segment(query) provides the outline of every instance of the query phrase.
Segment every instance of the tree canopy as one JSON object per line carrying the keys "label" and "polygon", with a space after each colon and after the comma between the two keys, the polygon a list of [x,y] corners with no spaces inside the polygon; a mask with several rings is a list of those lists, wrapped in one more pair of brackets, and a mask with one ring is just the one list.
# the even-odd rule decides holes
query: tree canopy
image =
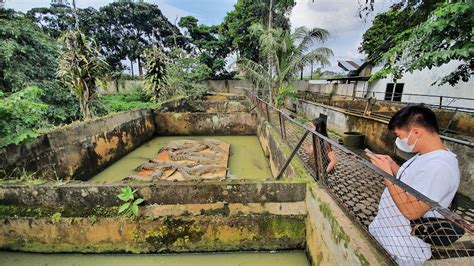
{"label": "tree canopy", "polygon": [[194,56],[196,56],[201,63],[206,65],[211,71],[211,78],[229,78],[229,73],[225,70],[226,58],[231,51],[231,47],[225,42],[227,41],[224,36],[220,34],[219,26],[198,25],[198,20],[191,16],[185,16],[180,19],[178,25],[186,31],[187,38],[189,38],[190,47]]}
{"label": "tree canopy", "polygon": [[[143,1],[120,1],[114,2],[97,10],[93,8],[77,9],[77,13],[79,21],[79,27],[83,33],[95,40],[100,48],[101,53],[106,59],[112,70],[117,71],[121,71],[126,67],[122,64],[122,60],[129,59],[132,61],[138,60],[139,70],[141,73],[141,64],[143,57],[144,49],[153,45],[157,45],[163,47],[186,46],[186,40],[175,25],[171,24],[161,11],[157,5],[141,2]],[[59,5],[53,5],[48,8],[34,8],[27,12],[27,16],[39,26],[46,33],[52,38],[57,39],[67,30],[71,29],[74,24],[74,19],[72,10],[69,6]]]}
{"label": "tree canopy", "polygon": [[[237,52],[240,57],[246,58],[257,62],[260,60],[259,45],[258,39],[253,36],[249,29],[253,24],[258,23],[268,26],[268,22],[270,5],[270,0],[238,0],[234,6],[234,10],[227,13],[220,27],[220,31],[224,34],[227,40],[226,41],[232,49],[233,51]],[[288,16],[289,13],[296,3],[294,0],[273,0],[273,5],[271,10],[272,14],[272,23],[273,27],[280,28],[284,30],[290,30],[290,22]]]}
{"label": "tree canopy", "polygon": [[268,90],[269,102],[281,103],[280,95],[291,91],[289,83],[301,69],[312,62],[316,62],[324,66],[329,64],[328,57],[333,54],[330,49],[323,47],[314,48],[315,42],[323,42],[328,38],[329,34],[327,30],[319,28],[308,29],[305,27],[296,28],[293,33],[279,28],[266,29],[262,24],[254,24],[250,29],[253,35],[259,36],[260,51],[268,61],[263,64],[243,57],[240,61],[241,65],[252,82],[259,88]]}
{"label": "tree canopy", "polygon": [[376,63],[380,62],[384,63],[383,69],[374,75],[373,78],[382,78],[392,73],[394,79],[400,78],[404,73],[427,68],[431,69],[453,61],[459,61],[458,68],[438,81],[439,84],[447,83],[454,85],[460,81],[467,81],[473,73],[474,65],[474,46],[472,40],[474,24],[474,4],[470,1],[419,1],[404,1],[392,6],[390,10],[376,17],[372,27],[365,32],[360,50],[367,53],[371,62]]}
{"label": "tree canopy", "polygon": [[46,35],[35,25],[27,19],[11,10],[6,10],[0,9],[0,90],[7,92],[11,92],[20,90],[24,88],[28,82],[42,81],[48,79],[54,79],[57,65],[58,49],[57,43]]}

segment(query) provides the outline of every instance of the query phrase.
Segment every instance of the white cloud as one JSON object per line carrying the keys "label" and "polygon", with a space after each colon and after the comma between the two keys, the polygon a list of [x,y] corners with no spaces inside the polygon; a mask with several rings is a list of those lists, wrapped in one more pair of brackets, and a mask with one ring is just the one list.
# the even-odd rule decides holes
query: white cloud
{"label": "white cloud", "polygon": [[[25,12],[32,8],[39,7],[49,7],[52,0],[6,0],[5,7],[14,9],[20,11]],[[191,13],[178,8],[170,4],[165,0],[149,0],[145,2],[147,2],[156,4],[167,18],[173,23],[177,16],[178,17],[192,15]],[[76,6],[79,8],[83,8],[92,7],[97,9],[110,3],[114,0],[76,0]],[[68,1],[72,3],[72,0]]]}
{"label": "white cloud", "polygon": [[324,46],[332,49],[335,57],[331,58],[332,67],[327,69],[338,70],[336,61],[337,59],[364,58],[364,55],[359,53],[357,50],[362,40],[362,34],[371,26],[371,22],[377,13],[387,10],[397,0],[388,0],[390,1],[378,0],[375,1],[374,11],[365,20],[358,17],[359,4],[359,0],[299,0],[293,10],[290,16],[290,20],[293,28],[304,26],[311,28],[316,27],[323,28],[329,31],[330,37],[326,43],[322,44],[318,44],[318,46]]}

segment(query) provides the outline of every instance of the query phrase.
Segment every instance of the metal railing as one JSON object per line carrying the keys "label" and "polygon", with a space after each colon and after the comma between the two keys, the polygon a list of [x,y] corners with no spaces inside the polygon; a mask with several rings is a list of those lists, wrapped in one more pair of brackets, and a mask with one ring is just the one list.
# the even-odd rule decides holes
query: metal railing
{"label": "metal railing", "polygon": [[[438,259],[468,257],[474,256],[473,226],[463,217],[449,209],[430,199],[398,179],[386,173],[361,156],[341,145],[332,139],[313,130],[308,123],[302,122],[294,118],[290,114],[276,108],[255,95],[252,90],[246,90],[247,95],[255,107],[256,112],[278,130],[282,139],[293,148],[292,154],[280,171],[278,178],[282,175],[294,155],[299,156],[306,168],[317,182],[321,184],[338,203],[350,218],[379,243],[397,263],[420,263],[427,259]],[[429,209],[422,218],[412,221],[405,218],[391,199],[395,196],[412,195],[416,200],[407,202],[405,208],[410,207],[414,209],[423,204],[429,205]],[[400,195],[391,195],[385,183],[398,189]],[[474,212],[471,210],[465,211],[462,215]]]}
{"label": "metal railing", "polygon": [[[303,92],[307,92],[319,95],[329,96],[330,95],[335,96],[339,96],[350,97],[354,99],[363,99],[367,100],[369,97],[373,97],[377,99],[377,101],[393,103],[406,104],[406,105],[422,103],[432,108],[445,109],[445,110],[456,111],[468,112],[470,113],[474,112],[474,107],[462,106],[455,103],[461,102],[468,103],[469,106],[474,106],[474,98],[438,95],[416,94],[406,93],[402,93],[392,92],[390,99],[386,99],[386,92],[374,92],[362,91],[358,90],[350,94],[324,93],[309,90],[307,91],[301,91]],[[400,100],[393,100],[398,99]]]}

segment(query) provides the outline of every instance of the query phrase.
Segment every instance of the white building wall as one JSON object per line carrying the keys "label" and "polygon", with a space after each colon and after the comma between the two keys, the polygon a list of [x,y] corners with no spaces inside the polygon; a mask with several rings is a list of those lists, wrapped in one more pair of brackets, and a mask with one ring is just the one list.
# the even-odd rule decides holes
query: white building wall
{"label": "white building wall", "polygon": [[[432,104],[438,105],[440,102],[440,97],[433,97],[406,95],[407,94],[422,94],[438,96],[448,96],[455,97],[474,98],[474,78],[472,78],[467,82],[459,82],[453,87],[448,84],[446,84],[439,86],[436,84],[432,86],[431,84],[455,70],[460,63],[457,61],[453,61],[440,67],[436,67],[431,69],[425,69],[411,73],[405,73],[402,79],[398,80],[397,83],[404,83],[402,102],[408,102]],[[386,78],[371,82],[368,86],[368,92],[375,92],[376,99],[384,99],[387,83],[393,83],[392,77]],[[455,100],[448,98],[443,98],[442,104],[457,107],[474,108],[474,100]],[[373,66],[372,75],[382,68],[378,66],[374,67]]]}

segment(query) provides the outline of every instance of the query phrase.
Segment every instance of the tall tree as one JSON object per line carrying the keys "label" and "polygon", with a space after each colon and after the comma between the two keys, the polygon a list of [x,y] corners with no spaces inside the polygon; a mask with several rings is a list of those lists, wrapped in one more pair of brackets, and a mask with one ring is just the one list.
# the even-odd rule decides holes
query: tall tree
{"label": "tall tree", "polygon": [[[472,42],[472,30],[474,26],[474,4],[470,1],[415,0],[415,1],[404,0],[400,3],[391,7],[390,11],[376,17],[374,24],[364,35],[361,50],[370,54],[369,60],[375,63],[384,62],[384,68],[374,75],[372,79],[385,77],[391,74],[394,80],[401,78],[404,73],[440,66],[453,61],[460,61],[458,68],[439,80],[439,84],[449,83],[453,85],[460,81],[467,81],[474,73],[474,46]],[[370,10],[372,0],[368,0],[369,4],[366,10]]]}
{"label": "tall tree", "polygon": [[67,32],[62,38],[63,46],[63,52],[59,64],[58,71],[58,75],[69,87],[75,96],[79,99],[80,109],[84,119],[90,119],[94,117],[94,111],[91,107],[91,101],[95,98],[99,83],[104,89],[106,86],[105,78],[107,73],[107,65],[100,55],[96,46],[92,41],[92,44],[78,28],[77,30]]}
{"label": "tall tree", "polygon": [[[145,3],[142,1],[122,1],[115,2],[103,7],[98,11],[91,7],[84,9],[77,9],[79,27],[83,33],[95,40],[100,48],[100,52],[106,59],[112,71],[119,75],[125,68],[121,62],[127,58],[133,62],[138,61],[140,75],[143,56],[143,52],[145,48],[155,45],[162,47],[186,46],[186,39],[181,35],[179,30],[175,25],[171,24],[156,5]],[[60,5],[53,5],[49,8],[34,8],[27,12],[28,17],[38,25],[49,35],[53,38],[58,38],[68,30],[72,29],[74,25],[74,19],[72,7]]]}
{"label": "tall tree", "polygon": [[[323,42],[328,38],[329,34],[326,30],[318,28],[308,29],[304,27],[299,27],[292,33],[278,28],[269,30],[261,24],[254,24],[251,28],[252,33],[259,36],[259,42],[261,51],[263,55],[271,60],[271,64],[262,64],[249,59],[244,58],[240,60],[241,65],[250,78],[257,86],[257,88],[263,88],[269,90],[273,96],[269,98],[270,103],[276,102],[280,91],[288,90],[289,84],[296,76],[302,67],[304,67],[312,62],[316,62],[324,66],[329,64],[328,57],[333,54],[331,50],[324,47],[314,48],[315,42]],[[270,70],[266,67],[273,66]]]}
{"label": "tall tree", "polygon": [[[260,61],[260,53],[258,38],[252,35],[249,29],[253,24],[258,23],[268,26],[269,16],[273,26],[285,30],[290,30],[290,22],[287,16],[295,4],[295,0],[238,0],[234,6],[234,10],[228,12],[222,24],[220,30],[226,37],[226,42],[228,46],[232,47],[233,51],[237,52],[238,56],[252,60],[256,62]],[[272,9],[269,8],[272,1]]]}
{"label": "tall tree", "polygon": [[139,71],[141,73],[144,49],[152,45],[156,45],[161,47],[168,46],[172,46],[177,35],[178,44],[183,45],[184,43],[178,28],[169,22],[156,5],[145,3],[136,3],[128,2],[115,2],[103,7],[100,9],[99,32],[97,38],[100,45],[105,47],[109,51],[104,51],[105,54],[112,54],[116,57],[126,56],[131,62],[138,61]]}
{"label": "tall tree", "polygon": [[223,35],[220,34],[218,26],[198,25],[198,20],[191,16],[180,17],[178,25],[185,30],[190,43],[189,47],[191,48],[193,55],[197,57],[200,62],[208,66],[208,67],[212,72],[211,78],[217,78],[221,77],[228,78],[229,74],[224,67],[226,63],[225,59],[232,49],[226,43]]}
{"label": "tall tree", "polygon": [[30,82],[37,82],[50,79],[54,79],[57,65],[58,49],[57,43],[42,32],[39,28],[26,18],[10,9],[0,9],[0,90],[6,92],[18,91],[22,89]]}

